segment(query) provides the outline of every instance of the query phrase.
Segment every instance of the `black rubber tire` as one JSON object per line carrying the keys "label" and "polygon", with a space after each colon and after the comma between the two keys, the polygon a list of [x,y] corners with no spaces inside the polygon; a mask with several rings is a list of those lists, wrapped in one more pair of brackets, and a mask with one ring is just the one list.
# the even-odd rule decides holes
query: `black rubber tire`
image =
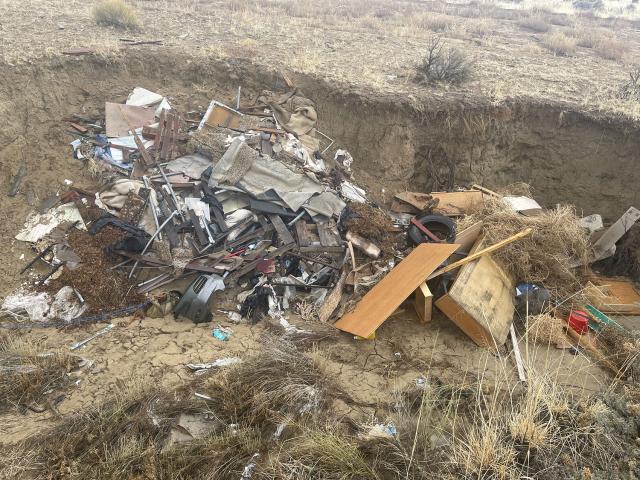
{"label": "black rubber tire", "polygon": [[[431,215],[426,215],[417,219],[417,221],[423,225],[437,236],[444,239],[446,243],[454,243],[456,238],[456,229],[455,222],[449,217],[442,215],[433,214]],[[410,225],[408,231],[408,237],[413,244],[428,243],[433,243],[433,240],[431,239],[421,231],[414,225]]]}

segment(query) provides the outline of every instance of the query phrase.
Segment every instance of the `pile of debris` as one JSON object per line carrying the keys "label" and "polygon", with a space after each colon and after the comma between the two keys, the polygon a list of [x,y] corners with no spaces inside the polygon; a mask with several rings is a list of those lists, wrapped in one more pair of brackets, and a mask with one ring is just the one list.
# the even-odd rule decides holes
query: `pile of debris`
{"label": "pile of debris", "polygon": [[[106,102],[104,120],[77,116],[66,119],[74,133],[73,154],[104,185],[96,192],[72,187],[31,216],[17,239],[33,243],[38,255],[22,272],[42,260],[52,266],[49,274],[36,280],[36,290],[6,299],[3,309],[49,325],[95,321],[153,305],[159,314],[173,313],[198,323],[210,321],[213,311],[223,312],[233,321],[257,322],[268,316],[291,329],[284,314],[288,310],[323,323],[337,317],[336,328],[363,338],[372,338],[378,328],[408,298],[413,298],[418,318],[427,323],[434,305],[479,345],[499,348],[513,329],[514,312],[561,315],[572,319],[577,306],[602,307],[606,281],[591,274],[588,264],[614,255],[616,243],[640,216],[634,207],[606,230],[599,215],[579,219],[571,207],[541,208],[528,190],[501,194],[476,185],[449,192],[397,192],[388,211],[373,203],[353,178],[352,156],[341,148],[326,156],[334,141],[318,130],[316,105],[289,82],[290,92],[280,95],[265,91],[250,105],[241,105],[240,89],[234,108],[214,99],[205,111],[178,113],[164,96],[136,87],[124,104]],[[223,328],[217,328],[220,337],[230,334]],[[595,314],[601,321],[606,309]]]}

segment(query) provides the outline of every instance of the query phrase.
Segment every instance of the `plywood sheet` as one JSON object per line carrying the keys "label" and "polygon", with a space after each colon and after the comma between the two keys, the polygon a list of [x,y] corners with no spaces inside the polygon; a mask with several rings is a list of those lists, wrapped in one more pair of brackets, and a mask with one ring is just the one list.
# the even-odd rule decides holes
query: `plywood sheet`
{"label": "plywood sheet", "polygon": [[425,243],[418,246],[399,264],[365,295],[352,311],[341,318],[335,325],[339,329],[366,338],[373,334],[376,330],[426,279],[445,260],[460,246],[456,244],[439,244]]}
{"label": "plywood sheet", "polygon": [[[140,128],[144,126],[150,125],[155,122],[155,109],[151,107],[142,107],[106,102],[105,105],[106,135],[109,137],[123,137],[129,135],[129,123],[135,128]],[[123,117],[123,112],[126,114],[127,118]]]}
{"label": "plywood sheet", "polygon": [[[493,261],[490,255],[486,255],[461,267],[460,271],[448,293],[436,301],[436,306],[467,335],[477,344],[486,347],[492,347],[503,344],[507,337],[514,315],[514,297],[515,285],[513,279]],[[479,248],[479,241],[473,249]]]}

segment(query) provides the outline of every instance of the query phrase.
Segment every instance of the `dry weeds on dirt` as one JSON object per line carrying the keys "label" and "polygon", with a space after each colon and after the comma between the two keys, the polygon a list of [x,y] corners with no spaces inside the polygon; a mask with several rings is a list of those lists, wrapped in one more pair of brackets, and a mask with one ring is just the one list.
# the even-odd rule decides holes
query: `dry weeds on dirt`
{"label": "dry weeds on dirt", "polygon": [[[214,371],[170,393],[144,383],[131,382],[118,388],[102,402],[61,420],[56,427],[11,449],[3,449],[2,471],[14,478],[156,478],[177,479],[188,478],[227,479],[238,478],[269,479],[294,478],[356,479],[425,478],[557,478],[584,471],[624,473],[635,467],[631,460],[637,448],[620,446],[636,427],[632,416],[628,429],[620,424],[638,402],[638,390],[629,390],[614,400],[608,395],[578,402],[554,385],[551,371],[541,375],[531,369],[528,385],[512,387],[505,379],[490,387],[479,377],[476,382],[445,386],[434,377],[422,376],[416,384],[397,391],[395,402],[377,405],[375,417],[355,419],[336,414],[335,402],[356,403],[325,371],[323,356],[315,345],[304,347],[284,337],[271,336],[264,338],[261,351],[226,371]],[[198,417],[207,432],[186,443],[168,442],[180,413]]]}
{"label": "dry weeds on dirt", "polygon": [[0,7],[4,30],[0,53],[5,62],[15,64],[58,55],[66,48],[81,46],[91,47],[107,58],[122,54],[119,38],[160,39],[166,43],[161,47],[146,46],[141,48],[176,49],[194,56],[190,61],[206,61],[206,57],[250,59],[259,64],[315,75],[336,82],[343,82],[378,93],[411,95],[418,106],[424,98],[443,93],[442,85],[415,85],[415,69],[424,59],[434,36],[440,37],[447,47],[465,51],[476,66],[466,84],[447,89],[451,95],[479,96],[497,103],[506,99],[523,98],[547,102],[567,101],[575,107],[589,111],[621,114],[636,120],[640,118],[638,102],[617,97],[616,93],[640,56],[637,28],[639,17],[637,3],[607,0],[602,8],[578,9],[571,6],[571,2],[474,2],[462,3],[365,0],[315,2],[311,0],[231,0],[129,1],[141,26],[134,31],[96,25],[92,9],[96,2],[35,0],[31,2],[4,2]]}

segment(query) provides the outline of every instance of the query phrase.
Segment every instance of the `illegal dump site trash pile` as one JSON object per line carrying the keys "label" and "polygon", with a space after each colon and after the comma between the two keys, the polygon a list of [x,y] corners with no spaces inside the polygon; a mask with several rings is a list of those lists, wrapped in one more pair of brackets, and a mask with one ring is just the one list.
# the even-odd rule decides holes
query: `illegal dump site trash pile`
{"label": "illegal dump site trash pile", "polygon": [[[66,119],[73,136],[70,161],[82,162],[101,186],[96,190],[83,190],[68,182],[68,190],[44,201],[15,238],[31,243],[36,253],[21,272],[30,280],[3,301],[3,328],[57,327],[97,322],[138,312],[150,316],[172,315],[201,324],[225,315],[227,323],[257,323],[267,317],[293,332],[292,315],[333,325],[360,340],[374,338],[376,330],[408,299],[421,323],[428,324],[436,307],[479,346],[503,350],[510,334],[521,381],[527,379],[514,341],[517,329],[563,348],[583,349],[600,363],[603,353],[615,347],[615,341],[599,341],[599,335],[611,326],[631,337],[610,315],[631,315],[640,313],[640,297],[631,282],[595,274],[616,265],[616,243],[625,241],[640,212],[632,207],[607,228],[598,214],[580,218],[571,206],[540,207],[526,186],[499,193],[476,184],[448,192],[396,192],[390,205],[377,205],[358,184],[353,156],[319,129],[316,105],[293,86],[286,94],[263,93],[250,105],[228,105],[214,99],[203,112],[177,112],[164,96],[136,87],[123,105],[106,100],[104,118],[87,118],[79,115]],[[636,356],[603,363],[617,375],[630,374]],[[233,335],[233,329],[217,324],[211,334],[221,342]],[[36,276],[33,267],[46,265],[48,273]]]}

